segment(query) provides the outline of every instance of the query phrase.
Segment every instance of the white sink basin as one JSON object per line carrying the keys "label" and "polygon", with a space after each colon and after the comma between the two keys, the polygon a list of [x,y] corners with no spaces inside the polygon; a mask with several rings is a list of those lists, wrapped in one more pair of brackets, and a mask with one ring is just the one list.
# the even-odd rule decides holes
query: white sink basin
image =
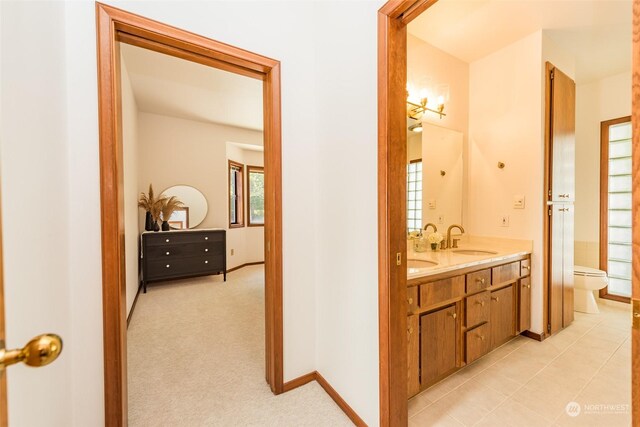
{"label": "white sink basin", "polygon": [[425,268],[432,267],[438,265],[438,263],[436,262],[426,260],[412,259],[408,259],[407,264],[407,268]]}
{"label": "white sink basin", "polygon": [[497,254],[497,252],[493,251],[484,250],[466,249],[459,249],[457,250],[453,250],[452,252],[457,254],[470,255],[488,255]]}

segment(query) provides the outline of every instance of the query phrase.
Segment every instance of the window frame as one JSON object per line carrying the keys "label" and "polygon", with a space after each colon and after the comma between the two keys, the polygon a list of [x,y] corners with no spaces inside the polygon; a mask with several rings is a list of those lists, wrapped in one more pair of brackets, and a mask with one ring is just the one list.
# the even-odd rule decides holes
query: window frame
{"label": "window frame", "polygon": [[[250,198],[251,200],[251,192],[250,175],[252,172],[261,173],[263,174],[263,180],[264,178],[264,166],[257,166],[247,165],[246,168],[247,172],[246,175],[246,200],[247,222],[247,227],[264,227],[264,219],[262,223],[251,223],[251,215],[250,213],[251,205]],[[264,202],[264,193],[263,195],[263,204]],[[266,216],[266,209],[265,214]]]}
{"label": "window frame", "polygon": [[[245,210],[244,201],[244,172],[245,166],[244,164],[228,159],[228,166],[227,176],[228,182],[227,190],[228,198],[228,220],[230,229],[237,228],[241,228],[245,226],[244,215]],[[231,173],[235,168],[239,169],[238,175],[241,181],[239,186],[236,182],[236,201],[235,205],[236,211],[236,222],[232,222],[231,217],[232,219],[231,188]]]}
{"label": "window frame", "polygon": [[[600,149],[600,207],[599,260],[599,269],[608,272],[608,249],[609,241],[608,237],[609,217],[609,211],[608,207],[609,199],[609,128],[612,126],[631,122],[631,115],[601,122]],[[607,286],[598,291],[600,298],[612,300],[625,303],[630,303],[630,297],[609,293]]]}

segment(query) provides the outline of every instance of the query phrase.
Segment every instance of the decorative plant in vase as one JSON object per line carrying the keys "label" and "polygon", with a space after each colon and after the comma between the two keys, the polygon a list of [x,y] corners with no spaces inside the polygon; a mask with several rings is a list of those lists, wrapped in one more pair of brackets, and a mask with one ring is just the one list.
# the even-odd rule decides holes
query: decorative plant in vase
{"label": "decorative plant in vase", "polygon": [[160,199],[164,202],[163,203],[160,210],[162,217],[162,231],[169,231],[170,229],[168,222],[169,219],[175,210],[184,204],[175,197],[176,196],[172,196],[168,198],[164,197]]}
{"label": "decorative plant in vase", "polygon": [[435,232],[428,235],[427,239],[430,244],[433,251],[436,251],[437,249],[438,244],[443,241],[444,238],[443,238],[442,234],[438,232]]}
{"label": "decorative plant in vase", "polygon": [[145,220],[145,231],[151,231],[154,229],[153,225],[153,221],[152,208],[155,202],[155,196],[153,190],[152,183],[149,186],[148,194],[142,193],[141,192],[138,204],[139,207],[145,209],[146,213]]}

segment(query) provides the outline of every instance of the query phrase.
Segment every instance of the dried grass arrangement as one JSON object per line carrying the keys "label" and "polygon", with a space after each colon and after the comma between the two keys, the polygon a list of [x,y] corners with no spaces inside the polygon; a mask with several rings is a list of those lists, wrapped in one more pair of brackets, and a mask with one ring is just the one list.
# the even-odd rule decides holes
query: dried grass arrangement
{"label": "dried grass arrangement", "polygon": [[161,208],[161,212],[163,221],[167,221],[171,216],[175,210],[183,206],[183,203],[174,196],[170,196],[172,197],[162,199],[164,200],[163,204]]}
{"label": "dried grass arrangement", "polygon": [[156,198],[153,188],[151,183],[147,194],[141,192],[138,204],[139,207],[145,209],[146,213],[145,226],[145,230],[149,231],[153,230],[158,231],[157,221],[160,219],[162,208],[167,198],[163,197]]}

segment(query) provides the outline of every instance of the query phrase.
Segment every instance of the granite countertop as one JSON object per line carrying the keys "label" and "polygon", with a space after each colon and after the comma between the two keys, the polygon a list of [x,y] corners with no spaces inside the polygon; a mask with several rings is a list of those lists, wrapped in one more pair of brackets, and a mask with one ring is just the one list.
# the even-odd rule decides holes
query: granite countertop
{"label": "granite countertop", "polygon": [[[417,252],[413,248],[413,241],[409,240],[407,250],[407,260],[425,260],[437,263],[437,265],[427,267],[407,269],[407,279],[409,280],[469,267],[510,259],[532,253],[532,241],[486,237],[468,236],[462,238],[457,249]],[[494,254],[486,254],[474,255],[454,253],[453,250],[483,250],[495,252]]]}

